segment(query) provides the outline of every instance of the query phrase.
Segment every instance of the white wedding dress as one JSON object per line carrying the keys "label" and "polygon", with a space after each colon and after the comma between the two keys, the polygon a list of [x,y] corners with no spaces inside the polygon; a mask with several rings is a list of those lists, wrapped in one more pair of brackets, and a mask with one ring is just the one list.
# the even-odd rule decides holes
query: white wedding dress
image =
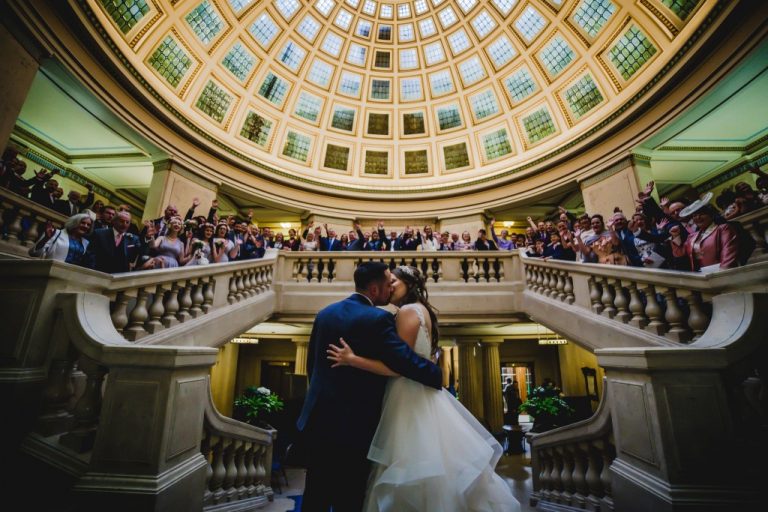
{"label": "white wedding dress", "polygon": [[[493,471],[503,452],[502,447],[460,402],[445,389],[439,391],[402,377],[390,378],[385,394],[381,418],[368,455],[373,464],[364,507],[365,512],[513,512],[521,510],[507,483]],[[424,317],[424,311],[420,305],[410,304],[403,307],[416,309],[421,325],[413,350],[423,357],[429,358],[431,350],[430,335]]]}

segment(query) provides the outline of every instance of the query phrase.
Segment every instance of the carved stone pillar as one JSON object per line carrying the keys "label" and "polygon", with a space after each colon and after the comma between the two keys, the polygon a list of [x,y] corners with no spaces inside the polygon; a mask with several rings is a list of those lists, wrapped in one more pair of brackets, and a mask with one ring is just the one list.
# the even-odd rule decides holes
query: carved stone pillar
{"label": "carved stone pillar", "polygon": [[501,432],[503,424],[503,406],[500,365],[499,346],[503,341],[488,341],[484,340],[482,348],[483,376],[483,399],[485,419],[492,433]]}
{"label": "carved stone pillar", "polygon": [[481,368],[478,362],[481,355],[480,349],[476,340],[458,340],[459,354],[459,384],[458,395],[460,400],[467,409],[477,418],[481,420],[484,419],[484,415]]}

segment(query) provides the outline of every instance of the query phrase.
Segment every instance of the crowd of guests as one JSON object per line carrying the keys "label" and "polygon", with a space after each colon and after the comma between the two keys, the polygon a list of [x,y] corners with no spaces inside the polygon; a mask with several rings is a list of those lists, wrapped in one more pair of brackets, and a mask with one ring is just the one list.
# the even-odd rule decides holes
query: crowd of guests
{"label": "crowd of guests", "polygon": [[386,229],[382,220],[369,230],[357,223],[346,233],[338,233],[326,224],[315,226],[312,221],[302,230],[290,229],[287,235],[254,225],[251,212],[244,218],[218,216],[218,201],[212,201],[207,215],[195,215],[200,202],[196,197],[183,219],[174,205],[167,206],[162,217],[145,222],[142,229],[133,223],[129,205],[110,206],[94,199],[91,185],[86,199],[73,190],[62,200],[63,191],[55,180],[56,171],[40,171],[25,179],[26,165],[12,149],[3,154],[0,185],[67,216],[62,230],[46,224],[42,236],[30,251],[31,255],[56,259],[110,273],[237,261],[263,257],[267,249],[287,251],[475,251],[520,249],[527,257],[691,271],[725,269],[745,264],[754,248],[754,241],[734,218],[768,204],[768,175],[755,168],[758,191],[743,181],[723,191],[715,201],[719,209],[709,203],[712,194],[690,203],[663,198],[657,203],[652,196],[654,183],[650,182],[638,196],[636,209],[629,217],[617,208],[607,220],[600,214],[575,216],[560,206],[557,219],[535,222],[530,216],[525,233],[510,233],[507,228],[495,233],[495,219],[490,219],[490,230],[479,229],[474,240],[469,232],[436,232],[428,225],[416,230],[407,225],[402,232]]}
{"label": "crowd of guests", "polygon": [[525,238],[525,252],[526,256],[595,263],[706,272],[745,265],[755,247],[755,241],[739,222],[731,219],[768,204],[768,176],[755,169],[759,175],[757,192],[746,183],[740,183],[719,196],[715,203],[726,206],[722,214],[711,202],[711,192],[692,202],[672,201],[665,197],[657,203],[652,196],[655,182],[649,182],[638,196],[636,208],[629,218],[617,207],[607,221],[599,214],[584,214],[577,218],[561,207],[558,222],[544,221],[536,223],[529,217]]}

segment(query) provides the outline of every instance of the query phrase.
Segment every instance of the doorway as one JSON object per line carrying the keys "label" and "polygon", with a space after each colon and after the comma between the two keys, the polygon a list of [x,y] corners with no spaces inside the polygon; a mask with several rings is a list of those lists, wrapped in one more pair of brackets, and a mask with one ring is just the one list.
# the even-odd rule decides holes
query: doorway
{"label": "doorway", "polygon": [[294,371],[295,362],[291,361],[262,361],[261,366],[261,386],[265,387],[269,389],[280,397],[284,397],[288,396],[289,389],[288,374],[292,374]]}

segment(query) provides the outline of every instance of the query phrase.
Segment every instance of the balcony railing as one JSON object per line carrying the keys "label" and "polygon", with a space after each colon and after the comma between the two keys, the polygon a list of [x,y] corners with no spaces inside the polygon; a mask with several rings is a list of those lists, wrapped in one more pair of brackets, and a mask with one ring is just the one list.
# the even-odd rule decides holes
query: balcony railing
{"label": "balcony railing", "polygon": [[5,252],[17,256],[26,256],[30,247],[35,243],[42,234],[40,229],[46,222],[50,222],[57,228],[63,226],[66,217],[25,197],[16,194],[4,188],[0,188],[0,231],[7,234],[7,240],[0,241],[0,252]]}

